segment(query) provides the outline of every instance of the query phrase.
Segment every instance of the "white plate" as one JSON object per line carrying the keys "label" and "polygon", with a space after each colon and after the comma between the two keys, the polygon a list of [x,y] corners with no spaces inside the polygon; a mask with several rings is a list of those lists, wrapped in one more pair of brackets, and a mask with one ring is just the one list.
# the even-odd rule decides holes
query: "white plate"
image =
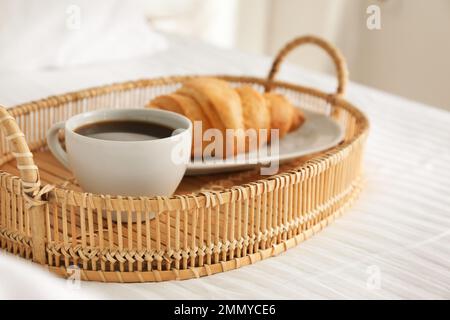
{"label": "white plate", "polygon": [[239,159],[214,160],[194,161],[188,164],[186,175],[197,175],[224,172],[239,171],[253,168],[261,165],[266,166],[278,157],[279,165],[293,159],[309,154],[319,152],[330,148],[340,143],[344,137],[344,131],[336,121],[325,115],[310,111],[304,110],[306,121],[300,128],[286,135],[280,142],[278,155],[270,155],[265,148],[259,151],[262,154],[269,154],[268,156],[258,158],[258,152],[252,152],[244,155]]}

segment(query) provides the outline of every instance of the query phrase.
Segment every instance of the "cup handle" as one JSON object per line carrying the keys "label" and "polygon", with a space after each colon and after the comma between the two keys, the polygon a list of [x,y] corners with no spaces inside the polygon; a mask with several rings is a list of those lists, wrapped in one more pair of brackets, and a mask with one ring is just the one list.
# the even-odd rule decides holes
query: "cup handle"
{"label": "cup handle", "polygon": [[59,141],[58,135],[59,131],[65,127],[65,122],[61,122],[54,124],[50,129],[47,134],[47,143],[49,148],[52,153],[66,168],[70,169],[69,167],[69,163],[67,154],[62,147]]}

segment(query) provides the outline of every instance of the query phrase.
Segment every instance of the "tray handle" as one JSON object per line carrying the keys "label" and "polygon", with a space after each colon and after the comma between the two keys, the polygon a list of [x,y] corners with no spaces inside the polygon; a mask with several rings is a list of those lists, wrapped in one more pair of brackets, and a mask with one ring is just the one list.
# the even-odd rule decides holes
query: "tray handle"
{"label": "tray handle", "polygon": [[12,149],[12,153],[17,162],[17,167],[20,172],[20,177],[22,181],[22,188],[26,202],[29,207],[39,206],[45,203],[44,198],[45,194],[51,190],[49,186],[41,187],[40,177],[38,168],[34,162],[32,154],[27,143],[24,135],[13,116],[10,114],[4,106],[0,105],[0,125],[4,132],[7,141]]}
{"label": "tray handle", "polygon": [[281,64],[286,56],[294,49],[305,44],[313,44],[318,46],[325,50],[329,54],[333,61],[336,69],[338,81],[338,86],[335,95],[343,96],[345,94],[348,81],[348,70],[346,62],[343,56],[339,50],[329,42],[319,37],[310,35],[298,37],[287,43],[278,53],[272,64],[271,69],[268,75],[268,83],[266,86],[266,92],[272,90],[272,83],[279,70]]}
{"label": "tray handle", "polygon": [[22,190],[25,201],[25,205],[29,208],[31,235],[31,244],[33,261],[42,264],[46,264],[46,240],[45,217],[45,210],[43,204],[47,203],[46,198],[47,194],[52,190],[54,186],[48,185],[41,187],[40,177],[38,168],[34,162],[32,154],[27,143],[24,135],[13,116],[0,104],[0,126],[5,134],[6,139],[10,146],[13,154],[17,162],[17,167],[20,172],[20,176],[22,183]]}

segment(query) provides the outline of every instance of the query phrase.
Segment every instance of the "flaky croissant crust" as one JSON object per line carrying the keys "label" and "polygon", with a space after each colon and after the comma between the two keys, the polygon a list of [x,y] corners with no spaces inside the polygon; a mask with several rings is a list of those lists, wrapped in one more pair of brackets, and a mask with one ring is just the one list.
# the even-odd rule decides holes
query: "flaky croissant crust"
{"label": "flaky croissant crust", "polygon": [[[176,112],[182,114],[194,122],[201,121],[203,131],[212,128],[218,129],[224,133],[226,129],[255,129],[259,131],[264,128],[269,133],[271,129],[279,129],[279,138],[283,138],[287,133],[296,129],[302,125],[305,119],[303,112],[291,104],[286,97],[280,94],[270,92],[262,94],[249,85],[234,88],[227,82],[216,78],[202,77],[188,80],[184,82],[182,87],[173,93],[156,97],[148,103],[148,107],[161,109]],[[270,142],[270,135],[258,137],[258,146]],[[244,149],[234,148],[234,154],[250,150],[249,145],[245,145]],[[198,154],[207,146],[203,143],[198,150],[192,150],[192,154]],[[223,154],[229,156],[224,148]],[[236,144],[234,140],[230,143]]]}

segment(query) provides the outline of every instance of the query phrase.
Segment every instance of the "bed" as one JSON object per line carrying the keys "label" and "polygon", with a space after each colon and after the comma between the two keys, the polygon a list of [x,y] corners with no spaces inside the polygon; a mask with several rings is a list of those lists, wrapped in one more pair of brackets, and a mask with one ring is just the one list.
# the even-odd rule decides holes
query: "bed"
{"label": "bed", "polygon": [[[372,123],[365,158],[365,186],[359,200],[343,217],[314,237],[281,255],[244,268],[200,279],[159,283],[129,284],[108,284],[83,282],[73,292],[74,297],[80,296],[117,299],[334,299],[450,299],[450,113],[354,83],[350,83],[347,99],[364,110]],[[0,71],[0,103],[10,106],[51,95],[112,82],[176,74],[238,74],[266,76],[272,58],[213,47],[193,40],[168,35],[169,49],[150,56],[124,61],[42,71]],[[333,77],[285,64],[279,78],[330,92],[335,86]],[[23,285],[37,288],[49,281],[55,286],[67,286],[64,281],[42,276],[37,266],[30,266],[30,272],[36,271],[32,285],[18,278],[19,283],[10,282],[0,287],[0,297],[13,297],[10,293]],[[14,268],[28,262],[0,255],[0,268]],[[44,298],[54,297],[46,290],[35,290],[25,297]]]}

